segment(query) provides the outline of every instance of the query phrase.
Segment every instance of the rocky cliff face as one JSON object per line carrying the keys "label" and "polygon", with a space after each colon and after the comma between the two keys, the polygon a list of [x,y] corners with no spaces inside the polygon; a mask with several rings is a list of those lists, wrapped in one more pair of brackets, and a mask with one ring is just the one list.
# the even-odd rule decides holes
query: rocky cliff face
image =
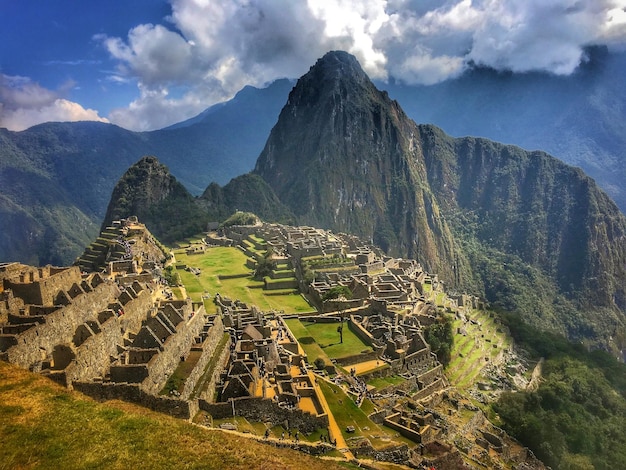
{"label": "rocky cliff face", "polygon": [[376,89],[353,56],[343,52],[332,52],[324,56],[298,81],[280,115],[258,160],[254,171],[267,181],[283,203],[289,207],[300,223],[357,234],[372,241],[391,254],[413,257],[421,260],[430,271],[441,273],[446,280],[455,278],[455,267],[459,262],[455,245],[448,226],[439,214],[439,206],[427,184],[426,170],[419,142],[419,132],[415,123],[408,119],[398,104],[390,100],[386,94]]}
{"label": "rocky cliff face", "polygon": [[376,89],[351,55],[333,51],[318,61],[294,88],[253,170],[265,179],[301,223],[354,233],[372,240],[390,254],[415,257],[449,284],[481,293],[502,306],[519,311],[542,326],[555,328],[577,338],[594,338],[595,343],[606,345],[624,333],[624,312],[626,308],[626,219],[611,200],[585,174],[541,152],[531,152],[482,139],[450,137],[434,126],[417,126],[387,94]]}
{"label": "rocky cliff face", "polygon": [[178,240],[205,230],[207,221],[207,215],[196,203],[193,197],[169,172],[166,166],[162,164],[154,156],[146,156],[130,167],[118,182],[113,191],[102,227],[110,225],[111,221],[136,215],[149,229],[156,236],[162,241],[167,242]]}

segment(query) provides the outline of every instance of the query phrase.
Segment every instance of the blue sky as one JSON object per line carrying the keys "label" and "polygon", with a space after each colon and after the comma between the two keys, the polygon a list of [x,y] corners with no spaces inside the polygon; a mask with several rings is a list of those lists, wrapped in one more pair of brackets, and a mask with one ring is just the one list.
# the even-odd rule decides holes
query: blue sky
{"label": "blue sky", "polygon": [[626,43],[626,0],[98,0],[0,0],[0,126],[16,131],[47,120],[105,120],[133,130],[157,129],[193,116],[215,103],[230,98],[245,85],[263,86],[281,77],[297,78],[328,50],[343,49],[356,55],[367,73],[378,80],[393,78],[408,84],[432,84],[460,76],[472,63],[520,73],[535,71],[564,75],[572,73],[585,58],[584,46],[600,44],[622,49]]}

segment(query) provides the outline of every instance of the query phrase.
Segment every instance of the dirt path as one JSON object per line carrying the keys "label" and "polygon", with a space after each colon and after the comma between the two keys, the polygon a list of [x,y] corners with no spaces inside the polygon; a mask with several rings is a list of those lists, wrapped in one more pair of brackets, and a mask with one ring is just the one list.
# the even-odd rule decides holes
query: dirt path
{"label": "dirt path", "polygon": [[531,379],[526,387],[526,391],[536,391],[539,385],[540,380],[542,375],[542,368],[544,361],[543,356],[536,365],[532,372]]}
{"label": "dirt path", "polygon": [[354,368],[357,375],[361,373],[369,371],[375,369],[380,366],[386,364],[385,362],[378,360],[373,360],[350,365],[344,367],[349,368]]}
{"label": "dirt path", "polygon": [[[323,393],[316,381],[314,374],[310,371],[308,372],[313,378],[312,383],[319,397],[321,405],[328,417],[329,423],[328,427],[330,436],[335,442],[335,445],[338,450],[343,453],[344,457],[349,461],[355,458],[351,452],[332,413]],[[327,379],[317,378],[317,380],[325,380]]]}

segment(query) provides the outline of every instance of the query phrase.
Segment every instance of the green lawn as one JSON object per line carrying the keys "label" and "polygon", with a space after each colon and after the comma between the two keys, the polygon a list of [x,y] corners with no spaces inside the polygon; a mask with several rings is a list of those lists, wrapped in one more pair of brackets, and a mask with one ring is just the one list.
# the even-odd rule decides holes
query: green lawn
{"label": "green lawn", "polygon": [[[287,313],[294,313],[311,312],[312,308],[301,295],[292,291],[285,291],[276,296],[274,291],[270,296],[262,289],[263,283],[252,279],[252,273],[245,265],[247,257],[241,250],[233,247],[211,247],[204,254],[186,255],[183,250],[175,252],[177,263],[199,268],[201,272],[198,276],[184,270],[177,270],[189,296],[195,301],[201,300],[201,296],[207,292],[212,296],[218,293],[232,299],[238,299],[250,305],[255,305],[262,310],[283,310]],[[224,279],[223,276],[235,276],[237,275],[247,275],[243,277]]]}
{"label": "green lawn", "polygon": [[[345,439],[349,442],[350,438],[360,436],[369,439],[375,449],[381,449],[402,443],[406,443],[410,446],[416,446],[413,442],[400,436],[397,432],[385,426],[379,425],[370,420],[363,410],[357,406],[351,398],[345,394],[342,388],[320,379],[319,384],[331,411]],[[354,426],[355,431],[351,433],[347,432],[347,426]]]}
{"label": "green lawn", "polygon": [[316,359],[320,357],[324,360],[327,365],[331,364],[330,359],[321,347],[314,340],[306,328],[299,319],[285,319],[287,325],[306,353],[309,364],[313,364]]}
{"label": "green lawn", "polygon": [[393,376],[379,378],[375,378],[369,381],[368,384],[376,388],[376,389],[380,389],[385,388],[392,385],[397,385],[405,381],[403,377],[396,375],[391,375]]}
{"label": "green lawn", "polygon": [[330,358],[341,358],[371,352],[372,348],[359,339],[349,328],[346,321],[343,325],[343,343],[340,343],[340,336],[337,331],[338,323],[316,323],[302,322],[309,334]]}

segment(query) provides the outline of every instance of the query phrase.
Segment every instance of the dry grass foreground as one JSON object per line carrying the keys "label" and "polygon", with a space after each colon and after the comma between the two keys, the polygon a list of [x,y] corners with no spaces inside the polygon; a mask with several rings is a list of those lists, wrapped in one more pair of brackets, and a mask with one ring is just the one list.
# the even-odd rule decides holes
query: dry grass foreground
{"label": "dry grass foreground", "polygon": [[345,464],[329,460],[318,459],[290,449],[277,448],[248,439],[216,430],[209,430],[119,401],[99,403],[81,394],[70,391],[44,378],[0,361],[0,469],[127,469],[131,468],[162,469],[320,469],[346,468]]}

